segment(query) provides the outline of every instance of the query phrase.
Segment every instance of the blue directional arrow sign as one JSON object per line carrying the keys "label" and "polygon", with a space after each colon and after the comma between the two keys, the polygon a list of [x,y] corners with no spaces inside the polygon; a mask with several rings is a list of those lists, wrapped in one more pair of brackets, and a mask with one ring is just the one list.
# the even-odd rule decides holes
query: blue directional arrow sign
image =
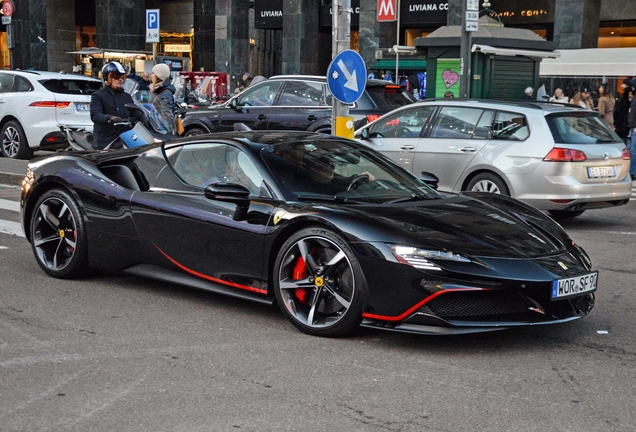
{"label": "blue directional arrow sign", "polygon": [[356,51],[350,50],[344,50],[337,55],[332,61],[329,66],[327,74],[327,82],[329,89],[334,97],[340,102],[349,104],[357,101],[361,96],[365,89],[367,77],[366,68],[365,64],[362,58]]}

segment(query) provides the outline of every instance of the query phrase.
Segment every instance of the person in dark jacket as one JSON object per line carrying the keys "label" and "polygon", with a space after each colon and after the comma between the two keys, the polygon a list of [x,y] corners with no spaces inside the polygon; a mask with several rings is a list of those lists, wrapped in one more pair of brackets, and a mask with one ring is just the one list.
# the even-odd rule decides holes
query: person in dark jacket
{"label": "person in dark jacket", "polygon": [[141,76],[141,80],[139,82],[139,90],[142,91],[149,91],[149,87],[151,83],[149,74],[147,72],[143,72]]}
{"label": "person in dark jacket", "polygon": [[170,67],[166,64],[161,63],[154,66],[152,70],[152,83],[151,87],[152,93],[162,99],[170,110],[170,112],[174,113],[175,105],[174,95],[176,91],[175,87],[171,83]]}
{"label": "person in dark jacket", "polygon": [[629,135],[629,128],[627,124],[629,110],[631,102],[629,98],[629,94],[631,87],[631,79],[626,77],[621,84],[622,92],[622,96],[617,100],[614,112],[614,124],[617,135],[629,146],[628,133]]}
{"label": "person in dark jacket", "polygon": [[[628,126],[630,130],[631,141],[630,150],[631,155],[630,166],[630,173],[632,181],[636,180],[636,97],[634,97],[631,102],[630,109],[628,116]],[[631,91],[636,91],[636,79],[632,79],[630,82],[631,87]]]}
{"label": "person in dark jacket", "polygon": [[[98,150],[102,149],[119,137],[122,132],[130,129],[130,126],[117,124],[128,120],[130,115],[129,111],[124,106],[133,103],[132,97],[128,93],[124,92],[124,82],[126,71],[120,63],[116,62],[109,62],[102,69],[102,78],[105,84],[103,88],[96,92],[91,97],[90,110],[90,117],[94,124],[93,134],[94,140],[92,145],[94,149]],[[143,115],[140,113],[135,113],[139,120],[143,120]]]}

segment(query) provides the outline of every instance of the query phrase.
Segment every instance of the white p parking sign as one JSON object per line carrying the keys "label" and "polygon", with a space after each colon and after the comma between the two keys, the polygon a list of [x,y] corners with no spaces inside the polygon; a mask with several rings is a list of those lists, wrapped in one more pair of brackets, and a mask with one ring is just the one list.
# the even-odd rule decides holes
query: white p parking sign
{"label": "white p parking sign", "polygon": [[146,43],[156,43],[160,42],[160,30],[159,17],[160,9],[146,9]]}

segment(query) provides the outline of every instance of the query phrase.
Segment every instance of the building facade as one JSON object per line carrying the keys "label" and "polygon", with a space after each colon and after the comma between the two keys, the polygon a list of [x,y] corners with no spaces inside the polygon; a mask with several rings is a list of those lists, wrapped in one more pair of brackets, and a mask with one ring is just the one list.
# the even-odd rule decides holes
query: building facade
{"label": "building facade", "polygon": [[[247,71],[253,75],[296,74],[324,75],[331,58],[331,1],[317,0],[54,0],[45,1],[13,0],[14,10],[10,25],[1,25],[0,46],[3,68],[78,71],[79,62],[86,61],[70,53],[85,47],[97,47],[120,53],[123,61],[138,57],[148,58],[154,47],[145,41],[145,10],[159,8],[161,41],[156,47],[157,53],[174,58],[188,58],[189,69],[225,72],[231,77],[232,85]],[[491,6],[481,12],[500,19],[505,26],[530,29],[545,39],[554,42],[556,49],[608,47],[636,47],[636,8],[626,8],[624,0],[535,0],[531,5],[525,0],[490,0]],[[377,22],[379,0],[351,0],[351,44],[362,56],[369,69],[373,69],[381,52],[395,45],[413,45],[416,38],[428,35],[441,26],[460,24],[461,0],[400,0],[400,28],[393,22]],[[100,66],[98,60],[90,66]]]}

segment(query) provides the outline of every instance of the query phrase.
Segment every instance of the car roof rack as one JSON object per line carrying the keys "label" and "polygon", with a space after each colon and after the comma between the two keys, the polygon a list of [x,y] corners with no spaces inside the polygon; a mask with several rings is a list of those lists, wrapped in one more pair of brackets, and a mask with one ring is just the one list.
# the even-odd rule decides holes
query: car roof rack
{"label": "car roof rack", "polygon": [[451,102],[456,101],[466,101],[480,103],[496,103],[506,105],[524,107],[542,109],[546,106],[560,106],[572,108],[585,109],[577,105],[568,103],[544,101],[516,100],[490,99],[466,98],[426,98],[415,103],[419,103],[437,101]]}

